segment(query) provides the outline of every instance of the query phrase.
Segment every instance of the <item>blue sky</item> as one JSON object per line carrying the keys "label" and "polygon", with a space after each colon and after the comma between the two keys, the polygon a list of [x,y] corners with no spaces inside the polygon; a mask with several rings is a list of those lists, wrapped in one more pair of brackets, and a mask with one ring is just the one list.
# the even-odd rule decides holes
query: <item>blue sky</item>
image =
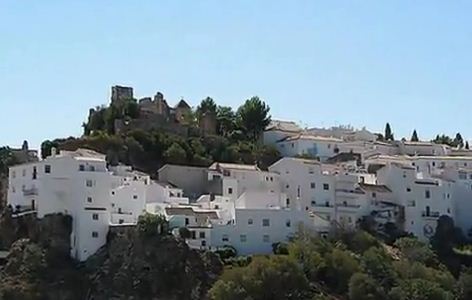
{"label": "blue sky", "polygon": [[311,126],[328,126],[345,123],[382,132],[386,121],[390,121],[396,137],[408,136],[415,127],[421,138],[429,139],[441,132],[452,135],[459,131],[467,138],[472,137],[472,129],[470,125],[472,84],[472,1],[371,1],[367,0],[337,1],[135,1],[52,1],[2,0],[0,7],[0,145],[19,146],[24,138],[37,147],[42,140],[81,134],[81,123],[85,120],[89,108],[109,101],[110,86],[117,84],[134,86],[136,97],[151,96],[161,90],[172,105],[182,97],[195,106],[204,97],[211,96],[220,104],[236,107],[249,96],[258,95],[270,105],[272,117],[298,121]]}

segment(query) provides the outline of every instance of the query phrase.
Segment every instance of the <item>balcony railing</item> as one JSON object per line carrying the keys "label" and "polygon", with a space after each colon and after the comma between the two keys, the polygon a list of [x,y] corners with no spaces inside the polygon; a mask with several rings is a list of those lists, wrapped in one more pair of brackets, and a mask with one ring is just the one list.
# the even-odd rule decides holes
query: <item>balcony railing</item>
{"label": "balcony railing", "polygon": [[23,195],[25,196],[38,195],[38,189],[36,188],[32,188],[28,189],[24,189],[23,191]]}
{"label": "balcony railing", "polygon": [[422,217],[429,218],[439,218],[440,216],[440,212],[429,212],[423,211],[422,213]]}

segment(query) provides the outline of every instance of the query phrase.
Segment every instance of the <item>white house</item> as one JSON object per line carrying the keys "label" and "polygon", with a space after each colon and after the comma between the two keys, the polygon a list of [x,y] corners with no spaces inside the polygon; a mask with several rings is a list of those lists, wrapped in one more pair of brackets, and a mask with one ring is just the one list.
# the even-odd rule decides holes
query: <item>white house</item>
{"label": "white house", "polygon": [[293,157],[295,156],[306,155],[319,158],[321,161],[325,161],[329,158],[334,156],[339,153],[339,145],[344,141],[338,138],[317,136],[305,133],[301,133],[296,135],[286,137],[276,142],[276,146],[282,156]]}
{"label": "white house", "polygon": [[135,223],[139,215],[143,213],[145,206],[146,187],[149,183],[149,177],[141,174],[131,172],[129,168],[117,167],[113,170],[108,170],[104,155],[85,149],[79,149],[75,151],[62,151],[58,155],[53,148],[52,155],[43,160],[38,162],[14,166],[9,169],[9,185],[7,203],[13,207],[15,214],[36,213],[38,218],[54,213],[61,213],[72,216],[73,220],[71,238],[71,256],[82,261],[86,259],[105,244],[110,223]]}

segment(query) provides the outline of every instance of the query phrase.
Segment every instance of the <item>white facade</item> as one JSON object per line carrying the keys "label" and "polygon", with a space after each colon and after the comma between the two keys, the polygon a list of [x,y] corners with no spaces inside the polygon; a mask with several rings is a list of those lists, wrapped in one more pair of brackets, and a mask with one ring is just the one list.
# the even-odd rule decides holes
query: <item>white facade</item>
{"label": "white facade", "polygon": [[339,146],[343,141],[340,139],[328,137],[315,136],[307,134],[296,134],[298,135],[288,137],[277,142],[276,146],[282,156],[291,157],[303,155],[308,155],[314,157],[318,157],[322,161],[324,161],[331,157],[336,156],[339,152]]}
{"label": "white facade", "polygon": [[149,176],[131,172],[129,168],[125,170],[120,167],[115,168],[114,171],[107,169],[105,156],[87,149],[80,149],[74,152],[62,151],[59,155],[54,153],[42,161],[11,167],[9,171],[9,186],[7,203],[12,206],[15,214],[35,212],[38,218],[54,213],[61,213],[72,216],[73,220],[71,238],[71,256],[82,261],[86,259],[105,244],[109,223],[136,223],[138,217],[145,210],[146,187],[150,182]]}

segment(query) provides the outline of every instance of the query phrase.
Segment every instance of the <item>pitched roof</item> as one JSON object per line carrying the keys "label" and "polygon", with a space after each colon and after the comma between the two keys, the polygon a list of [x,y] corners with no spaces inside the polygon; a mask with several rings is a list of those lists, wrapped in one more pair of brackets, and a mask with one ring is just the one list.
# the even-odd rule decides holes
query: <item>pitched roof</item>
{"label": "pitched roof", "polygon": [[224,163],[214,162],[209,168],[209,170],[214,170],[225,169],[236,170],[255,171],[260,171],[260,169],[256,166],[258,165],[237,164],[231,163]]}
{"label": "pitched roof", "polygon": [[392,191],[385,185],[368,184],[364,183],[359,183],[360,187],[362,190],[376,192],[387,193],[391,193]]}
{"label": "pitched roof", "polygon": [[309,134],[305,134],[301,133],[300,134],[292,135],[293,136],[288,136],[276,142],[292,141],[299,140],[311,140],[318,141],[337,142],[343,142],[343,140],[338,138],[330,137],[317,136]]}
{"label": "pitched roof", "polygon": [[190,105],[183,99],[181,99],[177,104],[175,107],[176,108],[190,108]]}
{"label": "pitched roof", "polygon": [[295,132],[301,132],[302,128],[298,126],[295,122],[291,121],[273,120],[271,120],[270,124],[266,127],[265,131],[276,131]]}
{"label": "pitched roof", "polygon": [[214,219],[219,219],[218,215],[216,211],[202,211],[200,210],[196,211],[191,207],[166,207],[165,210],[167,215],[179,215],[192,216],[205,218]]}

